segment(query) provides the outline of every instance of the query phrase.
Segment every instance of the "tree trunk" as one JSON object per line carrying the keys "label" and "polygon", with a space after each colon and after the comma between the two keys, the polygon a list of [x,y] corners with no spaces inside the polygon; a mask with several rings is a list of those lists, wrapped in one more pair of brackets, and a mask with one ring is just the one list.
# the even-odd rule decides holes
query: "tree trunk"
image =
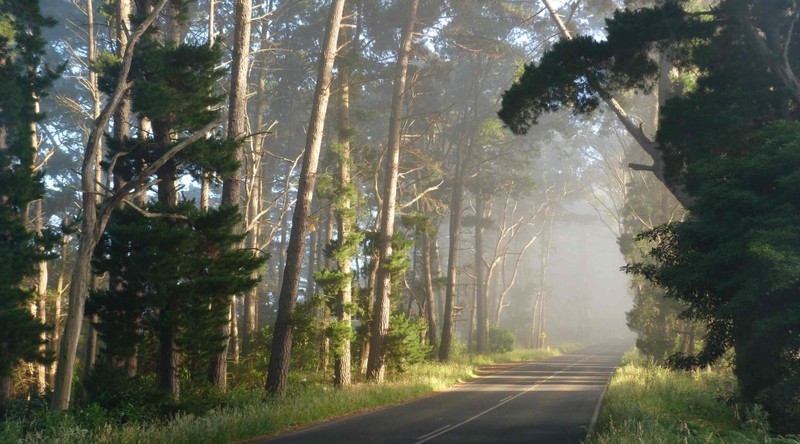
{"label": "tree trunk", "polygon": [[[180,391],[179,368],[180,362],[176,344],[177,330],[175,325],[163,325],[159,332],[157,374],[158,384],[159,388],[172,396],[177,400],[180,396]],[[175,306],[171,308],[175,311]]]}
{"label": "tree trunk", "polygon": [[[162,325],[158,337],[158,353],[157,376],[160,388],[171,395],[175,400],[180,398],[180,355],[177,343],[178,329],[174,320],[177,314],[178,302],[174,294],[166,294],[167,301],[159,316]],[[169,207],[174,207],[178,205],[177,175],[177,161],[169,160],[158,169],[157,199],[160,204]],[[154,138],[159,147],[164,150],[174,142],[173,122],[171,118],[167,120],[157,120],[152,123]],[[180,44],[180,27],[177,21],[177,12],[174,7],[170,7],[168,12],[167,39],[170,43],[176,46]]]}
{"label": "tree trunk", "polygon": [[0,377],[0,402],[3,401],[12,399],[14,396],[14,385],[12,377]]}
{"label": "tree trunk", "polygon": [[[350,174],[350,142],[352,130],[350,126],[350,95],[349,91],[350,75],[349,67],[343,67],[340,77],[341,83],[338,129],[339,153],[339,186],[346,191],[350,186],[351,179]],[[334,387],[345,387],[351,385],[351,347],[350,340],[346,339],[341,343],[334,362]],[[349,243],[353,232],[353,218],[350,197],[343,197],[338,204],[337,212],[338,238],[340,246]],[[339,320],[349,326],[351,322],[351,315],[349,306],[352,302],[352,278],[347,278],[338,294],[335,314]],[[351,258],[345,255],[339,258],[338,269],[347,275],[351,277]]]}
{"label": "tree trunk", "polygon": [[379,382],[383,381],[385,370],[385,339],[389,328],[391,283],[392,279],[391,272],[387,267],[392,255],[392,239],[394,232],[394,225],[401,144],[401,132],[405,118],[403,114],[403,103],[405,94],[406,76],[412,45],[413,31],[416,20],[416,13],[419,0],[409,0],[406,21],[402,31],[400,47],[398,53],[393,91],[383,188],[382,192],[383,206],[381,215],[379,253],[379,263],[377,279],[375,306],[373,311],[370,342],[370,350],[367,373],[367,379]]}
{"label": "tree trunk", "polygon": [[[231,65],[231,85],[229,94],[228,123],[228,139],[237,140],[242,138],[246,135],[247,112],[247,88],[248,60],[250,52],[251,19],[252,13],[252,0],[236,0],[234,8],[234,38]],[[227,387],[226,379],[229,338],[232,332],[232,326],[230,322],[221,327],[220,333],[224,338],[222,350],[213,356],[209,365],[209,378],[211,383],[221,391],[226,391]],[[242,169],[243,165],[224,178],[221,201],[221,205],[240,205],[241,195]],[[244,160],[243,145],[236,150],[235,158],[240,163]],[[231,320],[235,318],[235,311]]]}
{"label": "tree trunk", "polygon": [[[334,266],[332,257],[329,256],[326,251],[332,244],[335,220],[333,203],[330,203],[326,218],[325,237],[320,236],[319,243],[317,249],[318,255],[317,264],[324,264],[322,268],[329,270],[333,270]],[[327,372],[330,361],[330,338],[324,333],[330,325],[331,319],[331,313],[327,303],[320,304],[320,320],[323,333],[320,348],[320,357],[321,355],[319,370],[323,373]]]}
{"label": "tree trunk", "polygon": [[338,36],[345,0],[334,0],[331,8],[324,39],[312,109],[298,187],[297,198],[292,223],[286,261],[278,304],[277,318],[275,324],[266,387],[267,391],[274,395],[282,396],[286,394],[291,353],[293,324],[292,317],[296,302],[299,285],[305,240],[308,222],[308,214],[313,197],[325,119],[330,92],[333,63],[336,55]]}
{"label": "tree trunk", "polygon": [[436,313],[437,307],[435,290],[433,284],[431,257],[432,244],[428,230],[423,235],[423,246],[422,250],[423,272],[423,281],[426,301],[425,306],[425,315],[427,323],[427,328],[428,344],[432,347],[433,353],[436,353],[438,345],[437,318]]}
{"label": "tree trunk", "polygon": [[[97,330],[92,326],[99,321],[98,315],[92,315],[89,320],[86,342],[84,365],[84,379],[88,378],[96,362],[97,350],[97,341],[98,339]],[[96,290],[96,286],[93,283],[91,292]]]}
{"label": "tree trunk", "polygon": [[[58,351],[60,347],[61,335],[61,315],[62,295],[65,290],[65,276],[68,271],[67,258],[69,250],[68,241],[68,237],[64,237],[61,242],[61,259],[54,298],[54,308],[52,316],[52,338],[48,345],[52,354],[58,359]],[[47,383],[51,386],[55,385],[56,363],[54,362],[48,366],[48,379]],[[69,219],[65,219],[65,225],[69,225]]]}
{"label": "tree trunk", "polygon": [[[200,192],[200,210],[209,210],[211,174],[207,171],[203,171],[201,175]],[[208,34],[207,38],[209,47],[213,47],[215,43],[215,4],[216,0],[209,0],[208,19]]]}
{"label": "tree trunk", "polygon": [[[378,257],[373,257],[370,262],[368,282],[368,292],[367,309],[369,312],[366,318],[371,319],[375,301],[376,290],[375,289],[375,284],[377,279],[378,261]],[[362,347],[360,361],[360,373],[366,375],[368,366],[368,360],[370,352],[370,342],[371,333],[369,327],[366,333],[365,341]]]}
{"label": "tree trunk", "polygon": [[228,343],[228,347],[230,351],[230,358],[234,363],[238,363],[240,358],[239,331],[239,326],[237,312],[237,298],[234,296],[231,301],[229,312],[230,337]]}
{"label": "tree trunk", "polygon": [[448,361],[452,340],[454,316],[454,306],[456,293],[458,252],[461,234],[463,201],[465,186],[464,172],[466,160],[461,149],[456,149],[456,162],[455,181],[451,198],[450,211],[449,240],[446,288],[441,341],[438,358],[442,362]]}
{"label": "tree trunk", "polygon": [[[260,162],[258,168],[254,169],[251,191],[248,200],[247,223],[249,227],[245,241],[245,248],[249,251],[257,252],[258,247],[259,227],[255,217],[261,211],[261,175],[256,173],[260,168]],[[243,325],[241,330],[242,342],[242,351],[246,354],[249,350],[249,344],[253,337],[257,329],[258,319],[258,286],[256,286],[245,293],[243,304]],[[258,278],[257,272],[252,278]]]}
{"label": "tree trunk", "polygon": [[[257,254],[261,252],[260,247],[266,250],[272,245],[273,230],[267,231],[269,237],[263,245],[259,243],[259,239],[262,234],[259,222],[256,218],[262,210],[265,196],[272,192],[270,184],[265,184],[265,180],[272,180],[272,175],[269,171],[265,171],[264,153],[268,134],[264,134],[265,128],[265,114],[267,90],[267,61],[270,54],[266,51],[262,51],[256,60],[261,63],[256,65],[258,76],[254,108],[256,113],[255,126],[257,133],[254,138],[252,160],[253,168],[252,182],[249,186],[252,190],[248,203],[248,225],[250,229],[245,245]],[[264,324],[264,319],[259,319],[259,309],[261,305],[259,298],[266,294],[268,282],[274,274],[273,260],[280,254],[275,254],[269,261],[257,287],[245,294],[242,339],[242,344],[249,344],[256,332]],[[262,19],[260,32],[261,48],[267,47],[269,40],[269,21]],[[273,11],[273,0],[269,1],[267,11]],[[253,278],[258,278],[258,273],[254,271]]]}
{"label": "tree trunk", "polygon": [[549,262],[552,222],[552,216],[548,216],[544,223],[548,225],[544,229],[545,240],[542,244],[541,259],[541,271],[539,286],[539,296],[535,305],[534,314],[534,322],[536,334],[534,339],[536,348],[544,348],[546,339],[545,319],[547,273],[549,266]]}
{"label": "tree trunk", "polygon": [[[247,111],[247,88],[248,60],[250,53],[251,20],[252,12],[252,0],[235,0],[234,17],[234,38],[231,65],[231,83],[229,95],[228,124],[228,138],[234,140],[240,139],[246,135]],[[239,205],[241,196],[242,166],[223,179],[222,205]],[[236,160],[241,163],[244,159],[243,146],[236,150]]]}
{"label": "tree trunk", "polygon": [[475,302],[476,308],[476,344],[478,353],[484,354],[489,351],[488,338],[488,293],[487,284],[485,276],[483,234],[483,221],[486,216],[485,211],[485,200],[483,196],[477,194],[475,210],[477,218],[475,230],[475,264],[476,286],[476,298]]}
{"label": "tree trunk", "polygon": [[[47,324],[46,308],[48,279],[48,264],[45,259],[37,264],[37,276],[35,288],[37,298],[33,307],[34,315],[43,324]],[[36,380],[37,392],[41,395],[45,394],[47,382],[46,379],[47,372],[44,364],[36,363]],[[35,231],[41,236],[43,228],[43,197],[35,203],[36,207],[34,218],[34,223]],[[36,128],[36,124],[32,122],[31,127],[32,147],[38,147],[39,143]],[[42,345],[39,347],[43,355],[47,347],[47,334],[44,330],[41,334]],[[39,113],[39,106],[38,101],[34,104],[34,112]]]}
{"label": "tree trunk", "polygon": [[316,295],[316,284],[314,278],[314,273],[316,272],[317,264],[317,256],[319,236],[319,227],[317,226],[309,235],[309,252],[306,270],[306,283],[305,296],[308,301]]}

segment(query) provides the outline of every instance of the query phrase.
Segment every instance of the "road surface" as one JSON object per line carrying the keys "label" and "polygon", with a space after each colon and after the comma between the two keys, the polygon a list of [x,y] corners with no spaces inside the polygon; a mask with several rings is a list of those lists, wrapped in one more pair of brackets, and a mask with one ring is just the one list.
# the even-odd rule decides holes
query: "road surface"
{"label": "road surface", "polygon": [[489,373],[468,383],[460,384],[438,394],[399,405],[314,426],[274,437],[259,442],[267,444],[332,443],[401,443],[414,444],[431,443],[545,443],[549,444],[580,443],[584,438],[605,386],[623,353],[631,345],[624,343],[591,346],[582,350],[541,361],[519,364],[495,366]]}

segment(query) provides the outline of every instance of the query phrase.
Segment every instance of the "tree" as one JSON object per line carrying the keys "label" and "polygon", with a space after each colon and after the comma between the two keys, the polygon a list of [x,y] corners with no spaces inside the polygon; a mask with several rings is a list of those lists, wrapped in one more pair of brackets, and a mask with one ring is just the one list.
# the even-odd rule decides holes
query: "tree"
{"label": "tree", "polygon": [[60,347],[52,404],[53,409],[61,411],[68,409],[70,401],[75,360],[83,318],[90,276],[90,264],[93,252],[113,211],[146,188],[152,175],[171,159],[184,149],[204,136],[217,122],[206,125],[202,130],[191,135],[174,145],[159,158],[150,164],[139,174],[113,192],[100,205],[96,205],[97,184],[95,180],[95,169],[100,167],[97,163],[97,156],[101,149],[102,135],[112,116],[128,89],[132,86],[128,79],[134,56],[134,51],[140,39],[155,21],[161,11],[169,0],[160,0],[152,9],[132,35],[129,40],[117,71],[117,80],[114,85],[108,85],[114,90],[96,121],[88,138],[81,168],[82,214],[80,227],[81,235],[72,274],[69,297],[70,301],[63,337]]}
{"label": "tree", "polygon": [[383,186],[379,246],[379,258],[375,305],[373,310],[370,340],[370,353],[367,372],[368,379],[380,382],[384,379],[385,340],[388,333],[391,310],[390,297],[392,285],[392,272],[390,263],[393,259],[392,252],[392,242],[394,235],[394,225],[401,145],[401,134],[404,118],[402,114],[404,97],[406,92],[406,78],[417,11],[418,0],[409,0],[406,21],[403,26],[395,69],[394,83],[392,99],[388,141],[386,151],[386,161]]}
{"label": "tree", "polygon": [[[228,121],[228,138],[240,143],[234,157],[239,164],[243,163],[244,156],[243,149],[243,140],[246,130],[247,108],[247,80],[249,68],[250,41],[252,12],[252,0],[236,0],[234,8],[235,12],[234,37],[231,67],[231,85],[229,94]],[[231,332],[229,326],[224,325],[220,334],[224,337],[222,351],[214,356],[209,366],[209,380],[218,388],[224,391],[227,387],[227,373],[228,337]],[[242,165],[224,179],[221,204],[239,206],[241,199]],[[231,297],[231,319],[236,318],[235,294]]]}
{"label": "tree", "polygon": [[668,101],[663,108],[657,137],[659,151],[665,158],[667,184],[680,185],[692,196],[687,220],[655,228],[641,237],[655,243],[650,255],[656,264],[638,263],[628,268],[664,287],[668,295],[687,304],[683,317],[702,322],[706,328],[704,348],[694,355],[675,354],[670,360],[674,366],[688,367],[713,363],[731,346],[736,354],[736,373],[746,398],[766,404],[774,425],[785,431],[797,431],[800,421],[787,400],[797,396],[797,344],[792,333],[796,324],[796,288],[793,227],[794,201],[783,187],[795,182],[782,167],[792,169],[798,102],[793,83],[798,47],[794,42],[799,11],[796,2],[742,1],[722,1],[709,11],[687,11],[677,1],[637,11],[618,11],[607,24],[608,39],[600,42],[582,37],[560,42],[536,65],[529,65],[523,78],[506,94],[502,116],[510,126],[520,129],[535,121],[540,114],[567,105],[579,112],[592,111],[609,91],[628,88],[649,89],[659,73],[658,63],[650,57],[654,48],[675,48],[676,65],[691,67],[696,74],[685,86],[685,94]]}
{"label": "tree", "polygon": [[0,99],[0,193],[0,284],[0,401],[13,396],[12,370],[20,360],[43,363],[47,362],[47,357],[43,352],[45,325],[30,312],[30,305],[35,293],[24,286],[26,279],[33,277],[39,263],[48,257],[47,250],[54,239],[52,234],[41,229],[37,235],[26,227],[26,214],[30,205],[43,197],[44,189],[41,172],[35,172],[36,144],[36,122],[43,117],[38,111],[38,99],[43,97],[56,75],[43,66],[41,61],[45,48],[45,42],[41,35],[41,28],[53,23],[41,15],[38,2],[2,2],[0,6],[0,81],[4,86],[4,93]]}
{"label": "tree", "polygon": [[291,226],[291,233],[278,303],[278,310],[273,337],[266,388],[270,394],[282,396],[286,394],[292,343],[292,314],[296,304],[301,271],[305,240],[308,224],[308,216],[313,197],[325,118],[332,80],[332,70],[336,54],[338,37],[345,0],[335,0],[331,7],[322,46],[313,105],[307,133],[306,148],[304,152],[297,200]]}

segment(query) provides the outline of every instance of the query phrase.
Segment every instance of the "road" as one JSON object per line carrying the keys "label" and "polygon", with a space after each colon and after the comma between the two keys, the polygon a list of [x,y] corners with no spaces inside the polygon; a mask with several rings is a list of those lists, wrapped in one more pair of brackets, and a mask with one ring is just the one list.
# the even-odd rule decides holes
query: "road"
{"label": "road", "polygon": [[624,343],[591,346],[582,350],[541,361],[499,366],[490,369],[488,374],[467,383],[460,384],[438,394],[395,406],[341,419],[281,435],[260,442],[267,444],[322,443],[405,443],[409,444],[436,443],[579,443],[583,440],[603,390],[622,354],[631,345]]}

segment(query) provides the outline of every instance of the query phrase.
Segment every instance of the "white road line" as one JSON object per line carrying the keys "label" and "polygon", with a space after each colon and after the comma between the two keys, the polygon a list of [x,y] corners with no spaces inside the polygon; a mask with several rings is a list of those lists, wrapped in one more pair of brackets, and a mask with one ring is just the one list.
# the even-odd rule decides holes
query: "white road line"
{"label": "white road line", "polygon": [[421,439],[413,444],[421,444],[449,432],[474,420],[523,395],[535,389],[535,388],[551,379],[564,372],[568,369],[598,355],[590,355],[583,359],[572,364],[553,374],[547,378],[537,383],[523,391],[504,400],[493,406],[453,426],[438,430],[418,438]]}
{"label": "white road line", "polygon": [[424,439],[428,437],[441,431],[450,427],[450,424],[448,424],[438,429],[426,434],[419,437],[416,439]]}
{"label": "white road line", "polygon": [[507,401],[515,395],[509,395],[509,396],[500,401],[499,402],[499,403],[503,403]]}

